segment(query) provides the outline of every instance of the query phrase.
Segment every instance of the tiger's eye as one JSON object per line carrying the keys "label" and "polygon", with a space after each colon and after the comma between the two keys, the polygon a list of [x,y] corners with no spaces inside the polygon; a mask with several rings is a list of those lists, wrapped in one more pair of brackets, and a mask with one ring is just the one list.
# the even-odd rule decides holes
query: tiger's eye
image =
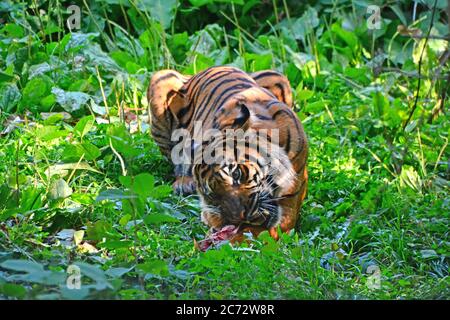
{"label": "tiger's eye", "polygon": [[241,175],[240,169],[239,168],[235,169],[232,173],[232,176],[233,180],[238,181],[240,179]]}

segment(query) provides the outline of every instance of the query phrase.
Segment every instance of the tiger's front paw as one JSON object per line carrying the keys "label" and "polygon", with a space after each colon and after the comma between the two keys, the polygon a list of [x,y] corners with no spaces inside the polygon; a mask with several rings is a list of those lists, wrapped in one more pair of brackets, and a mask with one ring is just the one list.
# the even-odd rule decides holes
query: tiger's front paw
{"label": "tiger's front paw", "polygon": [[192,177],[186,176],[182,176],[180,177],[176,177],[176,181],[173,184],[173,189],[176,194],[181,195],[187,195],[195,193],[196,189],[196,185]]}

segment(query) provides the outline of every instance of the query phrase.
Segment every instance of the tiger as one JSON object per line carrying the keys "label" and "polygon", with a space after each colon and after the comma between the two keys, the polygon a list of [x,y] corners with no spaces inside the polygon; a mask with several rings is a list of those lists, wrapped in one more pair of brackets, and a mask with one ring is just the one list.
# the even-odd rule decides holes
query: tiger
{"label": "tiger", "polygon": [[[308,175],[307,171],[308,141],[301,122],[293,110],[292,90],[288,78],[278,72],[271,70],[258,71],[250,74],[231,66],[214,66],[191,76],[183,75],[173,70],[156,71],[151,78],[147,93],[151,117],[151,135],[163,155],[173,160],[174,151],[181,142],[172,136],[181,130],[195,136],[195,125],[201,123],[201,129],[224,133],[207,137],[200,141],[187,143],[187,152],[182,152],[187,161],[174,164],[174,192],[182,195],[198,193],[201,210],[201,220],[214,231],[228,225],[239,227],[240,235],[250,232],[257,235],[266,229],[273,238],[278,239],[278,227],[283,232],[288,232],[296,227],[301,207],[307,192]],[[210,149],[213,157],[215,153],[223,153],[225,144],[232,151],[216,161],[207,162],[198,157],[199,149]],[[231,130],[240,130],[245,133],[252,132],[241,144],[235,136],[227,134]],[[260,141],[265,141],[263,149],[258,145]],[[277,132],[277,142],[272,140]],[[277,155],[268,160],[272,153]]]}

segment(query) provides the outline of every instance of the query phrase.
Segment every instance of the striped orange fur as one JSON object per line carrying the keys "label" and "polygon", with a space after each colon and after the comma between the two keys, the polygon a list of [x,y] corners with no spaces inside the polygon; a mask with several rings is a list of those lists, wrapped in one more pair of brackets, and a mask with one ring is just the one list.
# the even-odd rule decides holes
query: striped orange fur
{"label": "striped orange fur", "polygon": [[[272,236],[276,237],[276,229],[279,225],[284,232],[294,228],[298,218],[300,208],[306,193],[308,179],[306,165],[308,149],[307,140],[302,124],[292,109],[292,92],[288,79],[281,74],[270,70],[248,74],[234,67],[222,66],[207,69],[193,76],[185,76],[173,70],[165,70],[157,72],[152,77],[148,91],[152,120],[151,134],[163,154],[170,158],[173,149],[177,142],[171,140],[172,134],[176,129],[182,129],[194,136],[195,123],[201,123],[202,130],[213,129],[223,133],[230,129],[255,132],[259,136],[263,131],[268,133],[266,140],[269,150],[263,150],[250,141],[240,145],[235,138],[227,138],[224,134],[221,139],[203,141],[200,145],[193,146],[193,152],[200,148],[222,148],[227,143],[234,143],[236,151],[225,162],[207,163],[200,161],[175,166],[175,176],[174,189],[177,193],[186,194],[197,191],[202,205],[202,221],[216,229],[228,224],[239,225],[242,231],[249,230],[255,233],[268,229]],[[270,163],[262,163],[261,152],[277,153],[279,157]],[[278,143],[273,142],[275,129],[277,133]]]}

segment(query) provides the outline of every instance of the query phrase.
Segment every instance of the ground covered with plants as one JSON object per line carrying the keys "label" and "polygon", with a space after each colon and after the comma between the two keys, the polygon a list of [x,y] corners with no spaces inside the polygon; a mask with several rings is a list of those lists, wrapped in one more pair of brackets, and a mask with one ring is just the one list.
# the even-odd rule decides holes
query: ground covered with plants
{"label": "ground covered with plants", "polygon": [[[195,0],[5,1],[0,6],[0,299],[198,299],[449,299],[449,191],[450,167],[448,147],[449,131],[449,31],[446,1],[349,1],[315,0],[304,2],[293,0]],[[224,245],[199,253],[193,242],[203,239],[208,230],[200,221],[197,197],[177,197],[171,192],[171,164],[163,157],[149,135],[146,89],[153,71],[171,67],[187,75],[220,64],[231,64],[250,72],[273,68],[287,75],[294,90],[296,111],[309,137],[309,190],[298,229],[275,242],[266,233],[239,246]]]}

